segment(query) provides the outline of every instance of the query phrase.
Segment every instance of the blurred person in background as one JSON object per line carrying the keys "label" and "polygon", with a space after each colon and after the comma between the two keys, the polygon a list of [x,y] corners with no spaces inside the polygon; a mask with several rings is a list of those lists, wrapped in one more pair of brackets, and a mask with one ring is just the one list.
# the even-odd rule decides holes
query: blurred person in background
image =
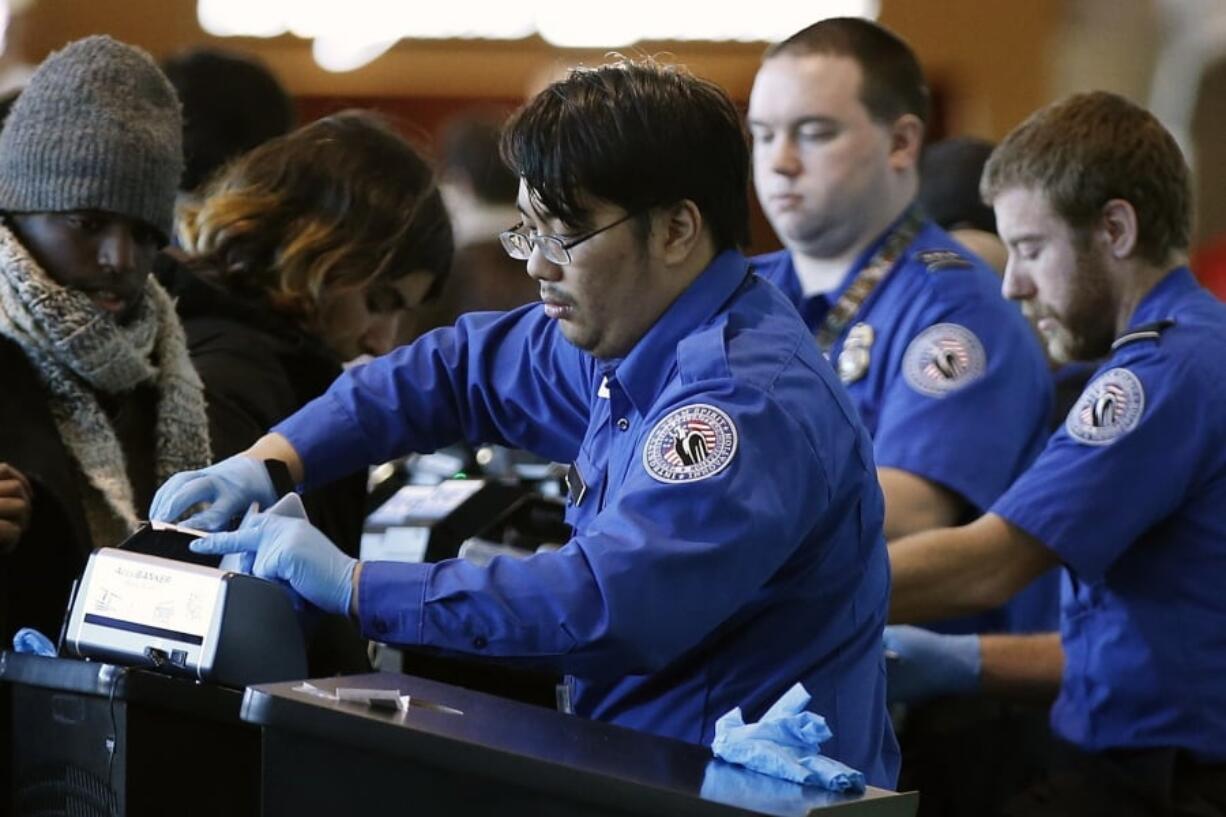
{"label": "blurred person in background", "polygon": [[539,286],[524,271],[523,264],[507,256],[499,241],[498,234],[519,217],[515,207],[518,179],[500,156],[499,141],[503,119],[492,112],[466,114],[450,122],[443,131],[440,149],[440,189],[452,223],[456,247],[451,273],[442,288],[438,299],[418,310],[414,320],[402,322],[401,341],[406,342],[429,329],[451,325],[460,315],[477,311],[505,311],[539,299]]}
{"label": "blurred person in background", "polygon": [[294,127],[296,117],[292,99],[274,74],[256,58],[230,51],[210,47],[190,49],[171,56],[162,63],[163,70],[178,94],[182,104],[185,168],[180,184],[181,190],[189,194],[198,189],[224,164],[268,140],[287,133]]}
{"label": "blurred person in background", "polygon": [[919,166],[919,186],[917,201],[927,216],[957,241],[985,261],[1003,277],[1008,251],[996,233],[995,216],[991,208],[979,196],[979,183],[983,168],[994,146],[991,142],[973,137],[951,137],[926,145],[921,155]]}

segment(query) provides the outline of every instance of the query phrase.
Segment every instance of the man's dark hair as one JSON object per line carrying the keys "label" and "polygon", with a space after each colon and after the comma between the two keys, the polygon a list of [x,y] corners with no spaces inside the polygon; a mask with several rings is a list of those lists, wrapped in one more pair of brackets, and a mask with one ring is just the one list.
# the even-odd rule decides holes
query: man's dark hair
{"label": "man's dark hair", "polygon": [[472,114],[455,119],[444,128],[440,142],[441,170],[444,175],[456,175],[468,181],[477,197],[486,202],[502,204],[514,204],[517,195],[518,178],[505,163],[500,154],[502,119],[492,114]]}
{"label": "man's dark hair", "polygon": [[904,114],[913,114],[926,124],[930,113],[930,95],[918,59],[905,41],[884,27],[864,19],[847,17],[822,20],[805,28],[767,49],[763,61],[780,56],[830,55],[851,58],[860,66],[863,77],[860,99],[872,117],[880,123],[891,124]]}
{"label": "man's dark hair", "polygon": [[288,133],[294,126],[296,116],[291,98],[273,74],[262,63],[243,55],[217,49],[201,48],[187,51],[168,58],[161,67],[178,94],[183,107],[183,147],[186,166],[180,186],[182,190],[195,190],[225,163],[270,139]]}
{"label": "man's dark hair", "polygon": [[740,114],[721,88],[680,68],[647,61],[624,60],[596,68],[578,68],[537,95],[509,122],[503,136],[503,157],[548,212],[572,228],[590,227],[591,198],[607,201],[631,212],[693,200],[713,234],[717,250],[743,246],[748,241],[748,142]]}
{"label": "man's dark hair", "polygon": [[1077,232],[1084,234],[1102,214],[1103,207],[1114,198],[1128,201],[1136,212],[1138,225],[1137,254],[1155,265],[1167,264],[1171,253],[1186,250],[1190,244],[1191,222],[1190,170],[1175,139],[1151,113],[1121,96],[1101,91],[1075,95],[1036,111],[1004,139],[988,160],[979,189],[985,201],[992,202],[1006,189],[1021,188],[1043,192],[1054,210]]}

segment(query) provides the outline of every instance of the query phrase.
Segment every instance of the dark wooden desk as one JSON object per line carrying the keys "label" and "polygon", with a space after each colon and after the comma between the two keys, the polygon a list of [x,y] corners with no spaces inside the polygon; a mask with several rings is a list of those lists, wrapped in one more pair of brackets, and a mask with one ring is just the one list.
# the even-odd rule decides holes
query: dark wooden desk
{"label": "dark wooden desk", "polygon": [[580,718],[410,676],[384,673],[310,682],[327,693],[339,686],[398,690],[414,697],[408,712],[383,712],[362,704],[340,703],[311,694],[295,682],[249,687],[243,702],[242,718],[263,728],[263,814],[275,817],[412,814],[417,815],[597,815],[603,817],[634,815],[769,815],[783,817],[829,812],[837,817],[913,817],[919,796],[872,789],[860,796],[840,795],[771,778],[714,760],[706,748]]}

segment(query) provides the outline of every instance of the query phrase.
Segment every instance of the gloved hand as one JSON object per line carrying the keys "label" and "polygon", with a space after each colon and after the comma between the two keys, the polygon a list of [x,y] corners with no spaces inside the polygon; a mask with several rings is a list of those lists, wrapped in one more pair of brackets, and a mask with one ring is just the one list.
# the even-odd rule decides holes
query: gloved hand
{"label": "gloved hand", "polygon": [[270,507],[277,499],[273,483],[263,463],[253,458],[239,454],[199,470],[178,473],[169,478],[156,493],[150,507],[149,518],[154,521],[175,522],[192,507],[203,502],[210,503],[208,507],[183,521],[182,526],[203,530],[214,531],[223,529],[232,518],[243,515],[254,501],[263,509]]}
{"label": "gloved hand", "polygon": [[889,703],[915,703],[945,695],[971,694],[978,691],[980,683],[981,659],[980,639],[978,635],[945,635],[909,625],[886,626],[883,636],[883,646],[886,652],[887,682],[887,698]]}
{"label": "gloved hand", "polygon": [[352,593],[352,577],[358,561],[343,553],[321,532],[304,519],[269,513],[254,513],[247,516],[237,531],[216,534],[193,541],[189,546],[194,552],[206,554],[255,552],[252,574],[258,577],[282,581],[308,601],[325,612],[348,616]]}
{"label": "gloved hand", "polygon": [[799,682],[786,693],[766,712],[757,724],[745,724],[739,706],[717,719],[712,747],[715,755],[726,761],[738,764],[761,773],[803,784],[819,785],[828,790],[862,792],[866,786],[863,774],[833,759],[820,754],[820,745],[833,735],[823,717],[805,709],[811,697]]}

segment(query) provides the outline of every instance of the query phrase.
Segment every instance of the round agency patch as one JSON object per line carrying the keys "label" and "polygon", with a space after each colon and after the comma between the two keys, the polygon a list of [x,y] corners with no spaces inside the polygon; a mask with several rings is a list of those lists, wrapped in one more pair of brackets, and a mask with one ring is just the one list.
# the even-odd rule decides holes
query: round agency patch
{"label": "round agency patch", "polygon": [[650,433],[643,451],[642,462],[648,474],[658,481],[671,484],[705,479],[722,471],[731,461],[737,449],[738,439],[736,427],[725,412],[709,404],[692,404],[673,411],[657,422]]}
{"label": "round agency patch", "polygon": [[950,323],[940,323],[927,328],[913,339],[905,352],[902,367],[906,382],[919,393],[932,397],[941,397],[959,389],[982,376],[986,368],[986,355],[982,344],[975,334],[961,325]]}
{"label": "round agency patch", "polygon": [[1069,435],[1080,442],[1090,445],[1107,445],[1126,434],[1137,426],[1144,410],[1145,400],[1144,389],[1139,379],[1130,370],[1123,368],[1114,368],[1102,374],[1088,385],[1066,418],[1065,427]]}

